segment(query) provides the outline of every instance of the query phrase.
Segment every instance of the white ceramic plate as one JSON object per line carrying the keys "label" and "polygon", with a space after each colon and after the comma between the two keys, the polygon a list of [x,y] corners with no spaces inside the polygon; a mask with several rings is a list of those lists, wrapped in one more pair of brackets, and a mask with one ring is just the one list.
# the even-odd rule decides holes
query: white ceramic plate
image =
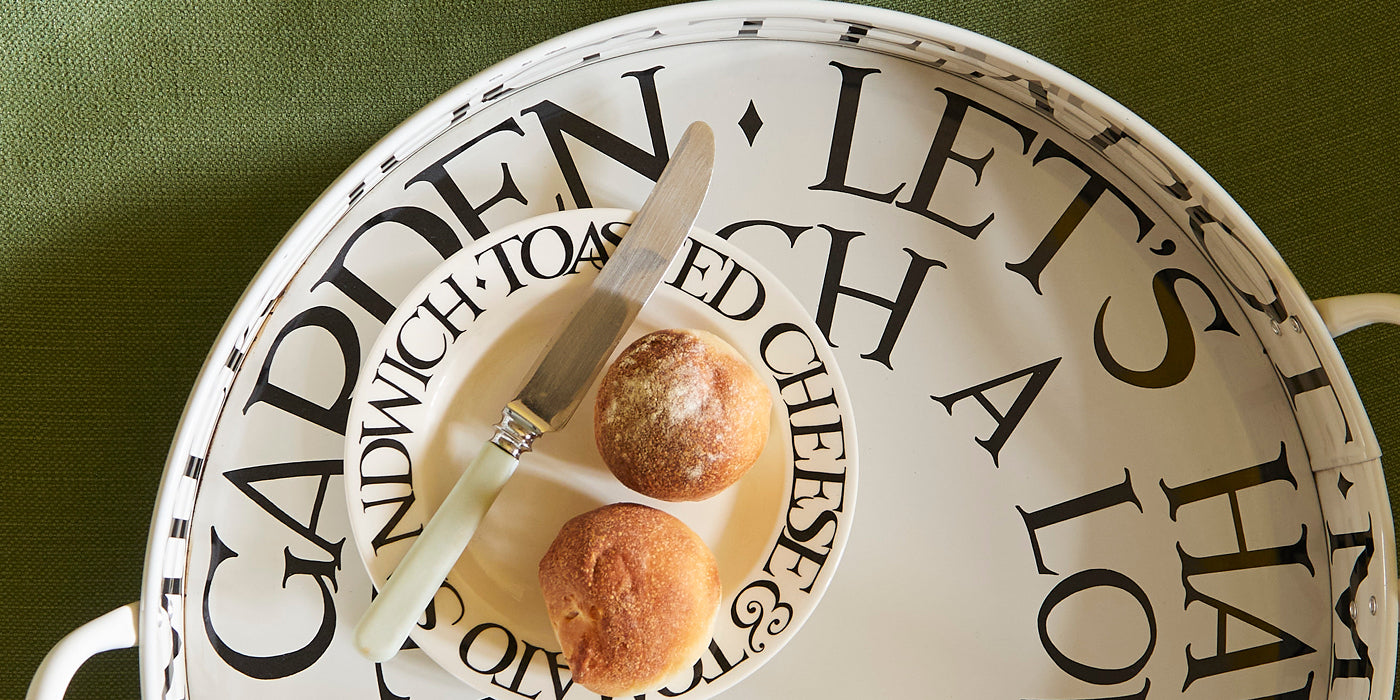
{"label": "white ceramic plate", "polygon": [[[727,697],[863,697],[1130,698],[1388,697],[1393,684],[1397,610],[1393,532],[1375,438],[1343,364],[1314,308],[1264,237],[1221,188],[1161,135],[1105,96],[1049,65],[980,36],[908,15],[823,3],[720,2],[671,7],[586,28],[521,54],[452,90],[389,135],[331,187],[278,248],[229,320],[181,424],[158,501],[144,591],[142,681],[151,697],[460,697],[461,682],[415,651],[378,666],[359,659],[347,636],[371,597],[371,577],[344,551],[351,525],[339,498],[346,419],[366,352],[413,286],[446,258],[507,224],[559,209],[639,206],[685,124],[700,118],[714,125],[718,144],[716,182],[698,223],[754,258],[793,294],[834,349],[861,425],[861,518],[820,607],[782,653],[730,690]],[[574,696],[549,686],[538,697]]]}
{"label": "white ceramic plate", "polygon": [[[777,653],[810,616],[836,570],[853,519],[858,478],[855,421],[835,360],[809,316],[777,280],[732,245],[696,230],[618,348],[662,328],[697,328],[716,334],[734,346],[767,381],[774,400],[773,430],[757,463],[738,483],[709,500],[672,504],[636,494],[612,477],[593,444],[593,388],[568,426],[537,441],[494,504],[411,638],[437,663],[484,694],[505,689],[524,696],[572,684],[547,617],[537,578],[538,562],[565,520],[608,503],[635,502],[662,509],[681,519],[708,543],[719,565],[723,591],[713,642],[697,664],[666,685],[667,696],[707,698],[740,681]],[[572,312],[634,214],[624,210],[590,209],[547,214],[499,229],[450,257],[406,296],[369,352],[351,404],[347,428],[345,487],[354,541],[375,585],[382,585],[492,430],[550,335]],[[429,308],[446,314],[440,322]]]}

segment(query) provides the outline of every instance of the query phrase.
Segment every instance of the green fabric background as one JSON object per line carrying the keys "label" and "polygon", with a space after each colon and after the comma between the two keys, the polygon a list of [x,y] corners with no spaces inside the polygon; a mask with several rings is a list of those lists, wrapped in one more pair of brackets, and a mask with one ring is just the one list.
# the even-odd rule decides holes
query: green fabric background
{"label": "green fabric background", "polygon": [[[0,526],[0,697],[20,697],[42,656],[62,635],[97,615],[137,598],[150,511],[170,439],[195,375],[231,306],[269,252],[313,199],[363,151],[421,105],[497,60],[577,26],[667,2],[544,0],[234,2],[157,0],[65,2],[0,1]],[[1271,2],[1263,0],[1032,0],[1027,2],[892,0],[875,3],[966,27],[1023,49],[1084,78],[1155,125],[1213,174],[1267,232],[1313,297],[1400,289],[1397,121],[1400,20],[1382,0]],[[1400,330],[1372,327],[1349,335],[1340,342],[1385,449],[1400,449],[1400,384],[1389,356]],[[100,655],[80,671],[68,697],[137,697],[136,651]]]}

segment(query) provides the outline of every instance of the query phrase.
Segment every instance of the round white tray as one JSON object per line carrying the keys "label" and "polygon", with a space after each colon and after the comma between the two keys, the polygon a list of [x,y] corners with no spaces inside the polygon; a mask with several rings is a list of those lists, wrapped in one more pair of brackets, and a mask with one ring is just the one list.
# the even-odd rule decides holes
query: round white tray
{"label": "round white tray", "polygon": [[[720,146],[714,188],[698,223],[752,255],[794,293],[833,348],[859,418],[861,515],[826,597],[788,647],[725,697],[856,697],[870,695],[1045,698],[1130,697],[1388,697],[1393,681],[1396,628],[1393,532],[1373,432],[1318,314],[1266,240],[1222,190],[1161,135],[1074,77],[981,36],[910,16],[837,4],[721,2],[669,8],[601,23],[532,49],[463,84],[396,129],[337,181],[286,237],[229,319],[182,421],[157,506],[143,597],[141,670],[147,695],[170,697],[459,697],[465,687],[416,651],[375,666],[354,655],[347,634],[371,597],[370,579],[348,551],[349,522],[339,495],[346,412],[365,351],[412,285],[447,256],[506,224],[556,209],[639,205],[685,124],[700,118],[714,125]],[[495,697],[588,697],[580,687],[514,685],[517,668],[546,660],[521,643],[494,679]],[[793,527],[797,567],[820,568],[836,533]],[[767,651],[706,659],[701,683]]]}

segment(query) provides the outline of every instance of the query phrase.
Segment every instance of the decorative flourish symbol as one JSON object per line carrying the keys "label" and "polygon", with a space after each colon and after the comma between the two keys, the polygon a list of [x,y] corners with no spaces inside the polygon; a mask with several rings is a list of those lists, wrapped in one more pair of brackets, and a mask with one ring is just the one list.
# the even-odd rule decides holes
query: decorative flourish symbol
{"label": "decorative flourish symbol", "polygon": [[1155,254],[1161,256],[1167,256],[1173,254],[1177,248],[1176,243],[1170,239],[1164,239],[1158,248],[1149,248],[1150,251]]}
{"label": "decorative flourish symbol", "polygon": [[1344,499],[1349,495],[1349,492],[1354,483],[1346,479],[1345,476],[1339,473],[1337,487]]}
{"label": "decorative flourish symbol", "polygon": [[[737,594],[731,609],[731,619],[736,626],[748,629],[748,647],[755,653],[762,653],[766,647],[764,641],[755,641],[755,636],[761,626],[769,637],[780,635],[793,620],[793,610],[791,605],[782,601],[779,586],[774,582],[767,580],[758,580],[749,584]],[[762,589],[768,592],[766,596],[760,596],[754,589]],[[764,605],[766,598],[771,598],[771,605]]]}

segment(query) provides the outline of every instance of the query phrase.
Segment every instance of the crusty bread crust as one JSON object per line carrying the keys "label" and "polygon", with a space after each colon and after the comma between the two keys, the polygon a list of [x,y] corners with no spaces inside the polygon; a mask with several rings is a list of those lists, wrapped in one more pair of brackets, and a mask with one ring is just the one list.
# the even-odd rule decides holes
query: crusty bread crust
{"label": "crusty bread crust", "polygon": [[669,677],[693,665],[708,645],[721,592],[718,568],[710,549],[689,527],[673,516],[644,505],[619,502],[574,517],[564,525],[539,564],[539,578],[550,620],[576,682],[599,694],[614,697],[629,697],[660,688]]}
{"label": "crusty bread crust", "polygon": [[771,397],[763,380],[733,347],[713,334],[701,330],[669,329],[647,334],[630,345],[609,368],[602,381],[595,404],[594,439],[605,462],[622,483],[641,494],[667,501],[694,501],[709,498],[736,482],[756,462],[767,440],[770,427]]}

